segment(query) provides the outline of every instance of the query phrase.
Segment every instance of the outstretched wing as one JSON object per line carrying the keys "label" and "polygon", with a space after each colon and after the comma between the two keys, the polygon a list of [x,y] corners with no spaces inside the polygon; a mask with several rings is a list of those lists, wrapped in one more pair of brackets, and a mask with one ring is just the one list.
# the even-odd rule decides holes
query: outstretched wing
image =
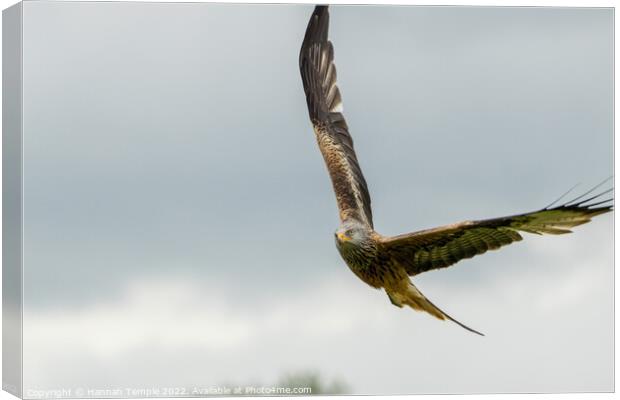
{"label": "outstretched wing", "polygon": [[416,275],[425,271],[447,267],[461,260],[522,240],[519,231],[537,234],[563,234],[571,232],[570,228],[589,222],[592,217],[612,210],[611,199],[599,201],[600,197],[613,189],[609,190],[585,200],[578,201],[583,195],[563,205],[534,212],[499,218],[477,221],[469,221],[408,234],[384,238],[382,242],[391,257],[405,267],[409,275]]}
{"label": "outstretched wing", "polygon": [[341,220],[353,218],[372,226],[371,202],[366,183],[359,165],[345,119],[341,113],[342,107],[340,92],[336,84],[336,69],[333,62],[334,54],[332,43],[328,39],[329,15],[327,6],[316,6],[308,25],[300,53],[299,64],[310,117],[320,149],[328,169],[336,196]]}

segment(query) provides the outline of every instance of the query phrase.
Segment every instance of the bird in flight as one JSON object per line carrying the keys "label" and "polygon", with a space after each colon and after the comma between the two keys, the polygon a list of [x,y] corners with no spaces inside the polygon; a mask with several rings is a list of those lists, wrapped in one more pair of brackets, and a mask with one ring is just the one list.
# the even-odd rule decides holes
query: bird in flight
{"label": "bird in flight", "polygon": [[460,261],[521,240],[521,232],[537,234],[570,234],[570,228],[589,222],[592,217],[612,210],[612,199],[602,199],[611,189],[592,195],[604,182],[573,200],[555,206],[567,193],[547,207],[537,211],[510,216],[476,221],[468,221],[396,236],[383,236],[373,229],[371,200],[342,111],[342,99],[337,85],[333,45],[328,39],[329,17],[328,6],[317,5],[310,18],[300,52],[299,63],[310,119],[335,192],[341,224],[335,233],[336,246],[345,262],[355,275],[372,287],[385,290],[392,304],[398,307],[408,306],[419,311],[424,311],[442,320],[447,319],[476,334],[483,334],[456,320],[437,307],[418,290],[409,278],[424,272],[450,266]]}

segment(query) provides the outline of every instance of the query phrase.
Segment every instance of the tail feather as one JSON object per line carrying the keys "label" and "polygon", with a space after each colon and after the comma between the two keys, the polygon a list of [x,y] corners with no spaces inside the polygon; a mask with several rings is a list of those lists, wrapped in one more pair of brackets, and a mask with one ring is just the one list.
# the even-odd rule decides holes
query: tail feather
{"label": "tail feather", "polygon": [[484,334],[466,325],[455,319],[443,311],[424,296],[417,288],[417,287],[410,282],[408,282],[406,293],[399,293],[386,290],[392,303],[401,308],[404,303],[417,311],[424,311],[441,320],[447,319],[467,330],[481,336],[485,336]]}

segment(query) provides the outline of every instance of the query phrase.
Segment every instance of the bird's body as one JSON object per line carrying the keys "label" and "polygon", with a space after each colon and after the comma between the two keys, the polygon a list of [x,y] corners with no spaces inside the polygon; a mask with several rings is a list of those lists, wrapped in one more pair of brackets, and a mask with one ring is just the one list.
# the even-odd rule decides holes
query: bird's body
{"label": "bird's body", "polygon": [[424,311],[440,319],[448,319],[475,333],[481,334],[455,320],[428,300],[411,282],[410,277],[431,270],[447,267],[461,260],[522,240],[519,231],[537,234],[562,234],[571,232],[570,228],[588,222],[593,217],[611,210],[610,199],[601,201],[599,197],[612,189],[588,197],[598,186],[577,198],[555,207],[549,206],[538,211],[479,221],[468,221],[441,227],[395,236],[382,236],[374,230],[369,192],[355,153],[352,140],[342,113],[342,102],[340,92],[336,84],[336,72],[333,47],[328,38],[329,16],[327,6],[317,6],[310,18],[300,53],[299,64],[310,117],[319,147],[327,167],[336,197],[341,223],[335,235],[337,249],[346,263],[356,276],[372,287],[384,289],[392,303],[398,307],[409,306],[418,311]]}

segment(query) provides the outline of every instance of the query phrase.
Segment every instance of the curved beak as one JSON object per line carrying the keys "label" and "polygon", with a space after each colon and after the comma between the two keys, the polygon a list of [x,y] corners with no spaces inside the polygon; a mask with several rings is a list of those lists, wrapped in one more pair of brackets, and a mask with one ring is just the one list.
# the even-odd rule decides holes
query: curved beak
{"label": "curved beak", "polygon": [[343,232],[337,232],[337,234],[336,234],[338,238],[341,242],[346,242],[352,239]]}

